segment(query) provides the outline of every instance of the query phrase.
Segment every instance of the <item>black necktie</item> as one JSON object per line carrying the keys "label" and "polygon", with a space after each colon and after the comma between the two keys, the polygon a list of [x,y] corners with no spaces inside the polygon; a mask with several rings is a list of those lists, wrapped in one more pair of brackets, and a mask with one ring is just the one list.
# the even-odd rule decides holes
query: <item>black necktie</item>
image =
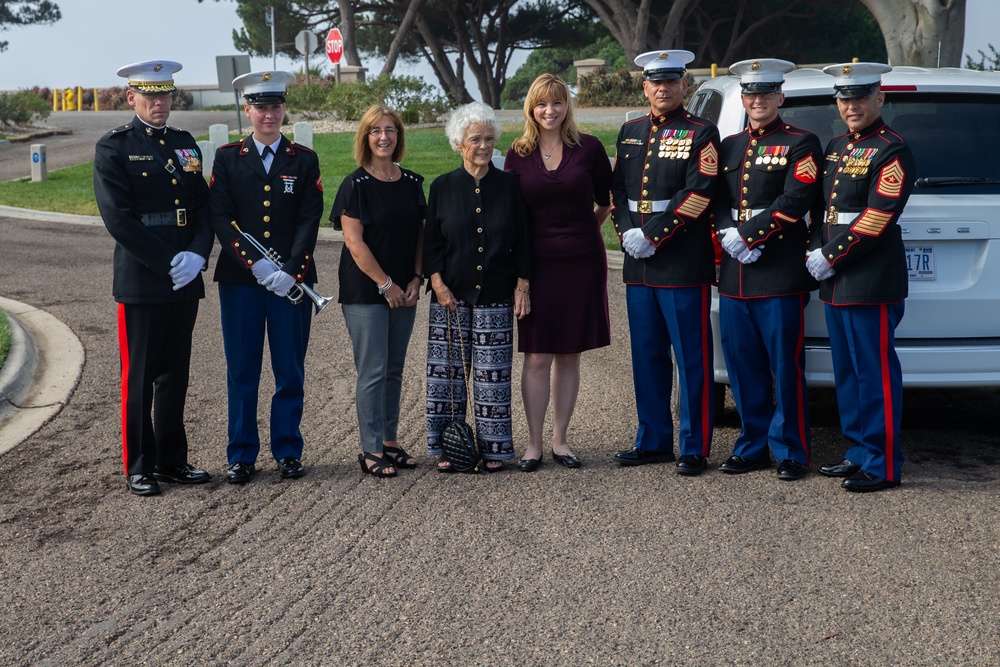
{"label": "black necktie", "polygon": [[266,146],[261,154],[262,163],[264,164],[265,172],[269,171],[268,170],[266,162],[266,158],[270,155],[274,155],[274,152],[270,146]]}

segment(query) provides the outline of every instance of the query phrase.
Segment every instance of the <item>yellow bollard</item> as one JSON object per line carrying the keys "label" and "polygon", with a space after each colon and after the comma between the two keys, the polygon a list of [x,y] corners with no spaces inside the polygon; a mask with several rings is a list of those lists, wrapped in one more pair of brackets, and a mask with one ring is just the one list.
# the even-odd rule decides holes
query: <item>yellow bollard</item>
{"label": "yellow bollard", "polygon": [[63,94],[62,101],[63,99],[62,110],[65,111],[69,111],[73,109],[74,103],[74,92],[71,88],[63,89]]}
{"label": "yellow bollard", "polygon": [[711,78],[716,78],[717,76],[717,65],[716,63],[712,63],[711,68]]}
{"label": "yellow bollard", "polygon": [[59,111],[59,101],[60,97],[59,93],[59,89],[52,89],[53,105],[53,111],[55,112]]}
{"label": "yellow bollard", "polygon": [[94,87],[93,92],[93,111],[99,111],[99,102],[98,89]]}
{"label": "yellow bollard", "polygon": [[82,111],[82,103],[83,99],[82,86],[77,86],[77,93],[76,91],[77,102],[76,111]]}

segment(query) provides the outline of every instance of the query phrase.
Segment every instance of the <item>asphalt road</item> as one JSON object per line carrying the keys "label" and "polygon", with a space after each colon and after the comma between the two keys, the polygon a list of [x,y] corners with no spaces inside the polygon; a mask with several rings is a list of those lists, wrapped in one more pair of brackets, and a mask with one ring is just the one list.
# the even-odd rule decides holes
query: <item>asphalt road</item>
{"label": "asphalt road", "polygon": [[[732,478],[713,470],[728,454],[737,431],[731,412],[716,431],[711,471],[697,478],[678,476],[668,464],[626,470],[610,462],[613,451],[630,445],[635,425],[623,285],[614,271],[609,281],[614,346],[584,354],[582,391],[569,437],[585,468],[559,469],[550,460],[535,474],[439,475],[423,453],[423,381],[427,302],[421,301],[404,380],[401,442],[421,458],[421,467],[384,481],[360,475],[353,397],[354,369],[342,316],[335,304],[316,317],[307,363],[305,478],[281,481],[266,453],[254,482],[243,488],[224,484],[226,409],[217,291],[211,286],[198,320],[188,412],[191,461],[212,471],[213,482],[194,488],[168,487],[161,497],[139,498],[126,493],[121,470],[115,306],[110,294],[112,243],[103,228],[1,218],[0,294],[42,308],[69,325],[87,351],[80,383],[63,412],[0,461],[0,572],[4,613],[0,614],[0,665],[993,665],[1000,663],[1000,438],[995,423],[1000,390],[913,391],[905,394],[903,487],[871,495],[851,495],[818,474],[793,483],[780,482],[770,470]],[[843,453],[831,391],[812,393],[814,467]],[[321,294],[335,294],[339,244],[323,241],[316,250]],[[515,440],[520,454],[527,435],[518,394],[515,398]]]}

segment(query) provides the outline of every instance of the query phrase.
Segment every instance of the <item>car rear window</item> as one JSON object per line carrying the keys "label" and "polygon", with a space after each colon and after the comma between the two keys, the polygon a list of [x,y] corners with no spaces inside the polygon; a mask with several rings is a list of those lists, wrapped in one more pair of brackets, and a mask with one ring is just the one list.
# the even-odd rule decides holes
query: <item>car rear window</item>
{"label": "car rear window", "polygon": [[[992,151],[1000,144],[1000,95],[940,93],[887,93],[882,115],[886,123],[911,146],[917,166],[917,178],[976,179],[1000,179],[1000,162]],[[840,119],[836,104],[830,96],[787,98],[781,112],[782,118],[790,124],[808,129],[817,134],[824,148],[832,137],[846,132],[846,127]],[[920,188],[920,193],[957,194],[1000,194],[1000,183],[943,187]]]}

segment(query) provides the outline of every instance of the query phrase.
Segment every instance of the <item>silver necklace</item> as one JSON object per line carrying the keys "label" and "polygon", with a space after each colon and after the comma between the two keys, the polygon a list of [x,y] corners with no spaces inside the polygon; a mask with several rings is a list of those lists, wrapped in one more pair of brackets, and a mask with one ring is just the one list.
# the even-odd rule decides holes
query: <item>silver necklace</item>
{"label": "silver necklace", "polygon": [[[383,176],[389,180],[390,182],[395,180],[395,177],[391,175],[391,173],[384,173],[380,170],[373,165],[375,164],[370,163],[370,167],[375,173]],[[391,167],[389,171],[391,172]]]}
{"label": "silver necklace", "polygon": [[[542,154],[544,159],[547,160],[551,158],[553,153],[555,152],[556,148],[554,148],[549,152],[545,152],[543,148],[542,150]],[[556,147],[557,147],[561,146],[561,142],[560,144],[556,144]],[[541,144],[539,144],[540,149],[541,148]]]}

